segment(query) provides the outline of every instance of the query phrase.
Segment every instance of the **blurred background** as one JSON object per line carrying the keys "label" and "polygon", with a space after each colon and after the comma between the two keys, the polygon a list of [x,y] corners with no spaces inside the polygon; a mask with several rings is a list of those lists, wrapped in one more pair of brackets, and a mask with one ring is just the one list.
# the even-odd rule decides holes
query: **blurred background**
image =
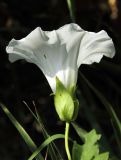
{"label": "blurred background", "polygon": [[[58,133],[64,133],[64,124],[59,121],[54,108],[53,99],[50,95],[52,91],[51,90],[42,72],[33,64],[28,63],[22,60],[11,64],[8,60],[8,56],[5,50],[7,44],[12,38],[19,39],[23,38],[32,30],[39,26],[44,30],[50,31],[58,28],[68,23],[72,22],[66,0],[45,0],[47,1],[39,0],[0,0],[0,101],[6,105],[16,118],[24,127],[38,145],[44,140],[42,133],[40,128],[23,102],[24,100],[34,112],[34,107],[32,101],[34,101],[43,123],[49,134]],[[116,50],[116,55],[112,60],[104,57],[100,64],[86,65],[81,65],[80,70],[94,87],[100,91],[107,100],[111,103],[120,120],[121,118],[121,45],[121,0],[73,0],[74,6],[75,22],[85,30],[96,32],[102,30],[106,30],[114,42]],[[112,126],[110,116],[108,112],[97,95],[89,87],[79,73],[77,95],[80,100],[80,106],[79,115],[77,119],[78,124],[88,131],[94,128],[104,136],[101,143],[105,144],[105,149],[110,150],[112,154],[116,154],[121,158],[119,153]],[[29,150],[19,134],[0,108],[0,160],[26,160],[30,154]],[[64,155],[63,141],[59,141],[59,144],[63,147],[59,147],[60,151]],[[77,136],[72,128],[72,137]]]}

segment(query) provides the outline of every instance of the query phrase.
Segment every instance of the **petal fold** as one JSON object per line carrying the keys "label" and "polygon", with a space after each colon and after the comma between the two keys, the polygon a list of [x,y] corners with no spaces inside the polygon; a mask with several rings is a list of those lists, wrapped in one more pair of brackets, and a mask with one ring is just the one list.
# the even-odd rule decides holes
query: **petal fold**
{"label": "petal fold", "polygon": [[86,32],[86,33],[83,38],[80,44],[80,46],[78,58],[77,63],[78,67],[82,64],[91,64],[95,62],[98,62],[99,63],[103,56],[105,56],[111,58],[115,55],[115,50],[114,45],[112,40],[104,30],[101,31],[97,33],[91,32]]}

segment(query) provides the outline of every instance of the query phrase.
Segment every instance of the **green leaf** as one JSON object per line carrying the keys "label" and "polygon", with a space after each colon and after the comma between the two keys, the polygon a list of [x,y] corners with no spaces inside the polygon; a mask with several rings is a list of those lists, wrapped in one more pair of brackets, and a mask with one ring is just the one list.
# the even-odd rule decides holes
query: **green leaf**
{"label": "green leaf", "polygon": [[104,97],[102,93],[95,88],[86,78],[80,71],[79,73],[81,77],[87,84],[92,90],[100,100],[107,110],[111,118],[113,125],[114,129],[115,128],[114,132],[116,133],[117,137],[116,136],[117,143],[119,147],[120,152],[121,150],[121,123],[112,106],[108,100]]}
{"label": "green leaf", "polygon": [[76,143],[78,142],[74,141],[72,151],[72,160],[81,160],[80,157],[81,159],[82,150],[82,146]]}
{"label": "green leaf", "polygon": [[[0,106],[4,112],[8,117],[18,131],[25,142],[32,152],[34,152],[35,151],[37,147],[33,140],[31,138],[25,130],[15,118],[12,114],[7,108],[6,106],[1,103],[0,102]],[[41,154],[36,158],[39,160],[44,160],[44,159]]]}
{"label": "green leaf", "polygon": [[54,97],[55,107],[60,119],[63,121],[71,121],[73,119],[74,109],[74,104],[73,99],[70,93],[69,92],[60,81],[57,77],[56,80],[56,93]]}
{"label": "green leaf", "polygon": [[[83,107],[86,118],[86,119],[90,125],[92,129],[93,128],[96,129],[97,132],[101,134],[103,138],[102,139],[100,143],[101,147],[101,149],[110,151],[111,153],[113,152],[108,140],[106,136],[104,130],[103,132],[102,128],[97,119],[97,115],[94,112],[94,107],[95,109],[98,108],[97,105],[96,100],[95,102],[95,97],[94,93],[90,90],[89,86],[84,82],[82,78],[80,78],[79,81],[81,89],[80,92],[78,89],[78,98],[80,99],[81,103],[84,103],[84,107]],[[100,109],[97,109],[98,111],[98,113]]]}
{"label": "green leaf", "polygon": [[52,136],[45,140],[36,150],[28,159],[29,160],[33,160],[42,150],[44,148],[48,145],[53,141],[57,139],[64,138],[65,138],[65,135],[61,134],[56,134]]}
{"label": "green leaf", "polygon": [[94,160],[108,160],[109,158],[109,153],[107,152],[100,154],[95,157]]}
{"label": "green leaf", "polygon": [[96,132],[94,129],[88,133],[84,134],[84,144],[82,145],[77,144],[77,142],[74,142],[72,150],[72,160],[108,160],[109,154],[110,153],[105,152],[107,153],[103,153],[99,154],[99,146],[97,142],[98,142],[98,141],[101,137],[101,135],[96,133]]}
{"label": "green leaf", "polygon": [[85,138],[85,136],[87,133],[87,131],[81,128],[74,122],[71,123],[74,128],[76,132],[83,142],[84,142]]}
{"label": "green leaf", "polygon": [[83,151],[81,156],[81,160],[91,160],[94,156],[98,155],[99,151],[99,148],[97,144],[96,144],[99,139],[100,139],[101,135],[96,134],[96,132],[97,131],[93,130],[92,131],[86,134],[85,137],[85,142],[82,148]]}

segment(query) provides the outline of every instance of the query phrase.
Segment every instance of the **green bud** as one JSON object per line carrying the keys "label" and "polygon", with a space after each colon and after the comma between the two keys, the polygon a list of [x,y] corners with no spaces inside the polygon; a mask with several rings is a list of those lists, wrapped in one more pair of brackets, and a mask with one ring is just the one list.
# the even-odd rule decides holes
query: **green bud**
{"label": "green bud", "polygon": [[60,119],[63,121],[69,122],[75,120],[78,114],[78,110],[79,106],[78,100],[75,98],[74,93],[72,96],[72,90],[74,90],[73,88],[70,92],[70,89],[66,89],[65,87],[57,77],[56,79],[56,92],[54,98],[54,100],[56,111],[58,114]]}

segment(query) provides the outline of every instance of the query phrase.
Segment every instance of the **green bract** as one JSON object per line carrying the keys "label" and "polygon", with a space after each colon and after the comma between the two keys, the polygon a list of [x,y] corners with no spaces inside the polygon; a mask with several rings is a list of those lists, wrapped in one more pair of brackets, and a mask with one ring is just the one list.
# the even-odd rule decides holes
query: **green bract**
{"label": "green bract", "polygon": [[69,90],[64,87],[64,86],[58,78],[56,76],[56,92],[54,98],[54,100],[56,111],[58,114],[60,119],[63,121],[69,122],[74,120],[77,117],[79,105],[78,100],[75,98],[75,94],[73,93],[76,93],[72,90],[76,90],[74,88],[76,87],[74,86],[71,91],[69,88]]}

